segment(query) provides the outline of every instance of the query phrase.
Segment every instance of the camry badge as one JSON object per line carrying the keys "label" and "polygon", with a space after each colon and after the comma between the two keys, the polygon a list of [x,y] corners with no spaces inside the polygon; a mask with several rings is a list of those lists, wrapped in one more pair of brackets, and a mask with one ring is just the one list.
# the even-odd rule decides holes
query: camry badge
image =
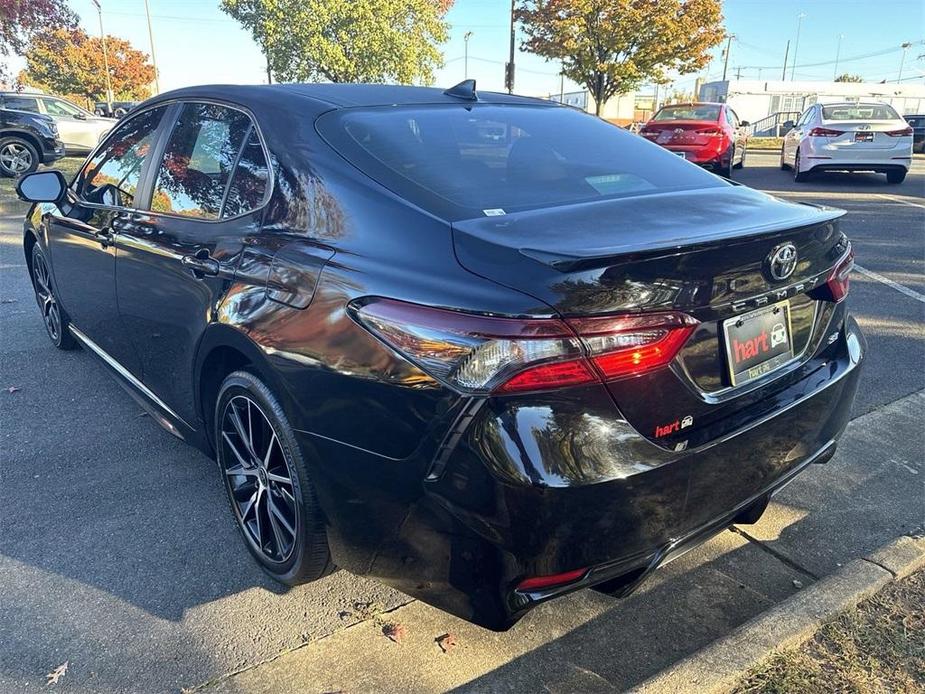
{"label": "camry badge", "polygon": [[782,281],[788,279],[793,273],[796,267],[798,255],[797,250],[793,243],[789,242],[778,246],[773,249],[767,258],[767,268],[771,278],[774,280]]}

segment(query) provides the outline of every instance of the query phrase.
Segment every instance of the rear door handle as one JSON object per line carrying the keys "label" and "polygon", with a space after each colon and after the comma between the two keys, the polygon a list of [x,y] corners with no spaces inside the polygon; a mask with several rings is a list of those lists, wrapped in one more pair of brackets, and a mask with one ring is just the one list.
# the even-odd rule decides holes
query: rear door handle
{"label": "rear door handle", "polygon": [[219,262],[211,257],[207,249],[203,249],[192,255],[185,255],[181,257],[181,264],[186,268],[192,271],[194,275],[198,277],[209,276],[216,276],[219,274],[221,267]]}

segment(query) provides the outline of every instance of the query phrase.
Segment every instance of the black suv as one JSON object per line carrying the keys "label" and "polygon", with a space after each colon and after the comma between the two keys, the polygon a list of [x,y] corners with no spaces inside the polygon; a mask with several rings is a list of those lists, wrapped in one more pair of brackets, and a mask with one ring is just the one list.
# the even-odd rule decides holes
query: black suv
{"label": "black suv", "polygon": [[34,171],[40,163],[49,164],[64,156],[65,150],[54,121],[48,116],[21,111],[0,108],[0,176],[14,177]]}

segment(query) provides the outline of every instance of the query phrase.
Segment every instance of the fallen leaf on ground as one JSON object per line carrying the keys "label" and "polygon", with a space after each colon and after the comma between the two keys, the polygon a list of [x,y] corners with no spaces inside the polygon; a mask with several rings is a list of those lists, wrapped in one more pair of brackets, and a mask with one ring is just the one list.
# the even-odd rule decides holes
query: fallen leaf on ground
{"label": "fallen leaf on ground", "polygon": [[59,679],[66,674],[68,667],[68,661],[65,662],[46,675],[47,679],[46,686],[57,684]]}
{"label": "fallen leaf on ground", "polygon": [[405,627],[401,624],[395,623],[387,623],[382,628],[382,633],[391,640],[396,643],[401,643],[405,637],[406,633]]}
{"label": "fallen leaf on ground", "polygon": [[20,388],[15,386],[11,386],[5,389],[10,394],[18,392]]}
{"label": "fallen leaf on ground", "polygon": [[435,639],[436,642],[444,653],[448,652],[456,646],[457,642],[455,634],[451,633],[447,633],[440,636]]}

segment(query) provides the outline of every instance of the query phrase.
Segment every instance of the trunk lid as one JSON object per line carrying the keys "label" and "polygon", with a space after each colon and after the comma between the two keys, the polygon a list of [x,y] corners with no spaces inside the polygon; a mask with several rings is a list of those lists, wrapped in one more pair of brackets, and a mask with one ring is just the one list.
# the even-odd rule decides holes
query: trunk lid
{"label": "trunk lid", "polygon": [[722,134],[722,129],[720,123],[712,121],[698,121],[677,121],[649,122],[643,129],[640,134],[644,137],[661,145],[706,145],[714,138]]}
{"label": "trunk lid", "polygon": [[[846,240],[836,226],[842,210],[785,202],[745,187],[731,185],[727,188],[664,193],[467,220],[453,224],[454,243],[459,261],[467,270],[538,298],[564,317],[679,310],[701,322],[670,367],[607,384],[621,412],[642,434],[668,448],[711,440],[742,423],[738,413],[766,395],[770,380],[784,388],[790,381],[770,376],[736,387],[729,372],[723,322],[786,300],[794,356],[773,373],[792,372],[811,355],[823,329],[817,328],[830,313],[812,294],[846,250]],[[797,260],[792,275],[781,281],[772,279],[767,265],[772,251],[789,242],[796,248]],[[652,396],[665,406],[652,409]]]}
{"label": "trunk lid", "polygon": [[842,132],[837,137],[826,137],[826,144],[862,150],[891,149],[901,143],[903,137],[891,136],[886,133],[902,130],[909,126],[904,122],[895,120],[867,121],[850,120],[846,121],[823,121],[824,128]]}

